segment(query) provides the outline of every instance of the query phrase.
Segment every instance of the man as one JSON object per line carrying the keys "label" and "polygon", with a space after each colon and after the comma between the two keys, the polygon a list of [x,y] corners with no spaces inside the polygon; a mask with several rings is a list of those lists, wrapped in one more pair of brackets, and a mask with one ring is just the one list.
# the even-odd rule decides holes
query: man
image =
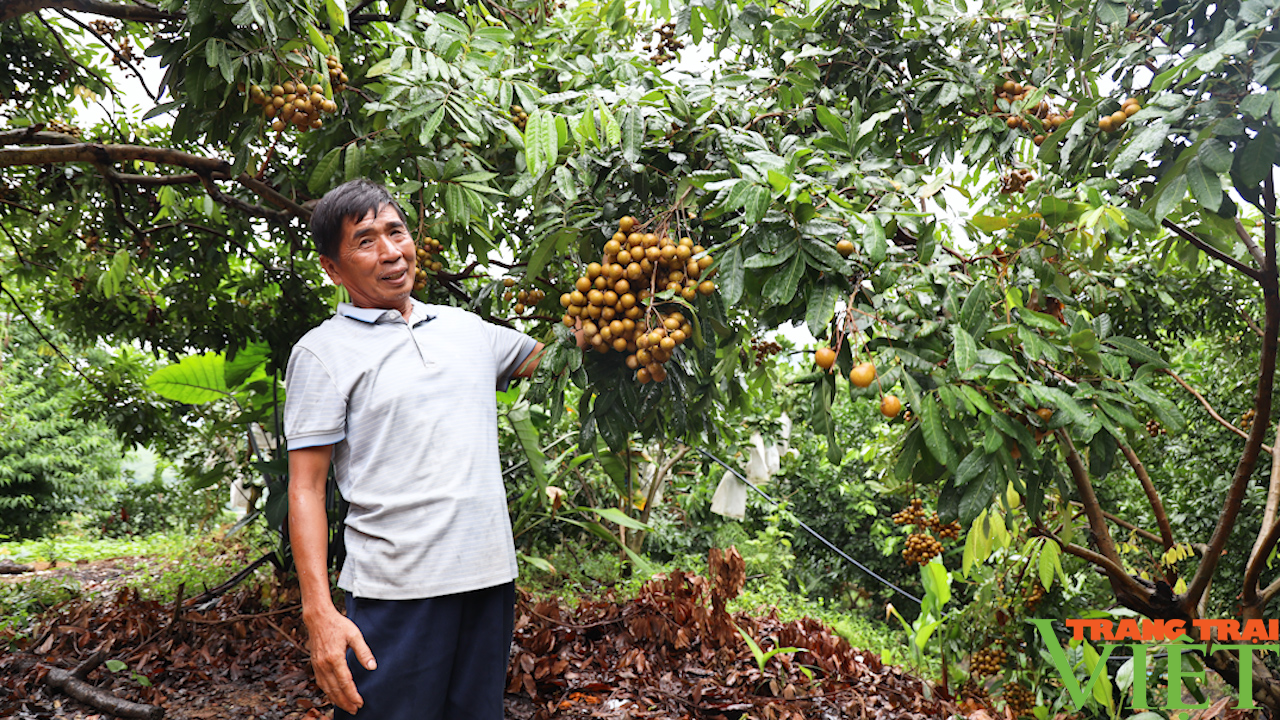
{"label": "man", "polygon": [[[516,563],[498,456],[495,389],[533,373],[542,345],[518,332],[492,325],[461,309],[423,304],[412,298],[417,252],[402,211],[384,187],[357,179],[330,191],[316,207],[310,224],[323,269],[351,295],[334,316],[304,336],[294,348],[287,371],[285,423],[290,465],[290,531],[317,682],[339,709],[334,716],[388,720],[437,718],[499,720],[512,630]],[[350,504],[345,533],[347,554],[338,583],[347,593],[345,618],[331,600],[326,564],[328,535],[323,493],[331,459],[341,494]]]}

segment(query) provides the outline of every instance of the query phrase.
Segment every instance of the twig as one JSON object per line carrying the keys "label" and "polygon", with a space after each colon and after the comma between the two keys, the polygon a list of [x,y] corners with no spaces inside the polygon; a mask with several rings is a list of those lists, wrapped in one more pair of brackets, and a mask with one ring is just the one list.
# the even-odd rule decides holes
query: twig
{"label": "twig", "polygon": [[1235,221],[1235,226],[1236,232],[1250,254],[1260,267],[1265,265],[1265,254],[1253,239],[1244,227],[1240,219],[1238,217]]}
{"label": "twig", "polygon": [[1170,523],[1161,499],[1147,471],[1131,448],[1124,445],[1119,446],[1134,471],[1148,499],[1160,531],[1162,545],[1167,550],[1174,546],[1174,542]]}
{"label": "twig", "polygon": [[[1165,368],[1163,372],[1171,377],[1198,400],[1214,420],[1242,438],[1247,439],[1248,435],[1242,430],[1238,428],[1222,417],[1202,395],[1172,370]],[[1271,455],[1275,455],[1272,447],[1262,444],[1261,450]]]}
{"label": "twig", "polygon": [[189,617],[184,618],[184,622],[195,624],[210,625],[217,625],[259,618],[292,613],[301,609],[301,604],[296,604],[287,607],[260,613],[235,615],[227,618],[213,620]]}
{"label": "twig", "polygon": [[197,605],[219,596],[230,590],[250,576],[260,567],[267,562],[274,561],[275,551],[269,551],[225,582],[186,601],[185,605]]}
{"label": "twig", "polygon": [[[1103,514],[1106,519],[1154,543],[1161,544],[1162,540],[1160,536],[1155,533],[1146,530],[1107,511],[1103,511]],[[1075,507],[1083,509],[1083,505],[1078,501],[1073,500],[1068,502]]]}
{"label": "twig", "polygon": [[85,666],[83,662],[76,670],[70,671],[50,666],[44,681],[50,688],[61,691],[73,698],[102,711],[118,717],[146,720],[162,720],[165,710],[158,706],[127,701],[88,683],[75,673]]}
{"label": "twig", "polygon": [[140,85],[144,91],[153,102],[157,101],[157,97],[148,87],[140,70],[135,66],[130,57],[118,48],[113,46],[100,34],[90,26],[82,22],[59,7],[56,12],[90,33],[100,41],[107,50],[111,52],[133,71]]}
{"label": "twig", "polygon": [[36,332],[76,373],[105,398],[109,395],[107,391],[84,373],[43,331],[18,300],[0,280],[0,289],[10,300],[18,311]]}
{"label": "twig", "polygon": [[1263,337],[1263,331],[1257,326],[1255,321],[1241,308],[1234,306],[1233,307],[1251,330],[1259,337]]}
{"label": "twig", "polygon": [[1179,226],[1166,218],[1162,220],[1162,225],[1184,240],[1190,243],[1212,257],[1216,258],[1236,270],[1256,281],[1261,281],[1262,277],[1261,271],[1250,267],[1208,244],[1187,230]]}
{"label": "twig", "polygon": [[84,13],[100,15],[133,22],[156,23],[174,22],[183,19],[184,14],[166,12],[148,3],[137,0],[130,3],[118,3],[105,0],[15,0],[0,4],[0,22],[43,9],[62,8]]}

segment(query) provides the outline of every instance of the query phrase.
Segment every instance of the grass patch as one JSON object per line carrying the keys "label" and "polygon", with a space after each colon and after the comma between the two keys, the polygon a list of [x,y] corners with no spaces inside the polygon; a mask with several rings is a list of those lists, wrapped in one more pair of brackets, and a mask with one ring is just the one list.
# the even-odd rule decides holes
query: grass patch
{"label": "grass patch", "polygon": [[[218,535],[194,535],[171,532],[131,538],[105,538],[75,530],[36,540],[0,542],[0,558],[23,564],[68,562],[81,563],[120,558],[129,559],[119,564],[119,582],[105,584],[113,590],[125,586],[136,588],[142,599],[172,603],[180,586],[185,586],[184,593],[188,598],[224,582],[275,545],[275,536],[258,525],[229,539]],[[86,591],[75,575],[77,568],[68,567],[0,582],[0,641],[12,643],[27,635],[34,620],[57,604],[74,599],[96,600],[95,593]],[[265,567],[258,572],[271,572]]]}

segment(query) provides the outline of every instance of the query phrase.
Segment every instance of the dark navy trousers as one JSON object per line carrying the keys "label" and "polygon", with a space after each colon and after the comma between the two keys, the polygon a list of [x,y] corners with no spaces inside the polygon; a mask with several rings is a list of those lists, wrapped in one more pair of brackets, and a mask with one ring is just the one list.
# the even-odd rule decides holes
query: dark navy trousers
{"label": "dark navy trousers", "polygon": [[515,582],[486,589],[420,600],[379,600],[355,597],[348,593],[346,599],[347,616],[359,627],[377,662],[377,670],[370,671],[361,667],[349,649],[346,660],[365,704],[355,716],[335,707],[335,720],[504,720],[503,699],[514,622]]}

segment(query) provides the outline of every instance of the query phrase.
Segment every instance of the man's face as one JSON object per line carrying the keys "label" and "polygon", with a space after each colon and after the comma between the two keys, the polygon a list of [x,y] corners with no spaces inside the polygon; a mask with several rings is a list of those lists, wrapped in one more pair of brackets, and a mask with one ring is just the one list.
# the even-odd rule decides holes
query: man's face
{"label": "man's face", "polygon": [[337,251],[337,261],[321,255],[321,264],[334,283],[346,287],[354,305],[361,307],[396,309],[407,315],[411,306],[410,295],[415,280],[416,264],[415,245],[395,208],[387,203],[375,214],[372,210],[362,219],[345,218],[343,226],[342,238]]}

